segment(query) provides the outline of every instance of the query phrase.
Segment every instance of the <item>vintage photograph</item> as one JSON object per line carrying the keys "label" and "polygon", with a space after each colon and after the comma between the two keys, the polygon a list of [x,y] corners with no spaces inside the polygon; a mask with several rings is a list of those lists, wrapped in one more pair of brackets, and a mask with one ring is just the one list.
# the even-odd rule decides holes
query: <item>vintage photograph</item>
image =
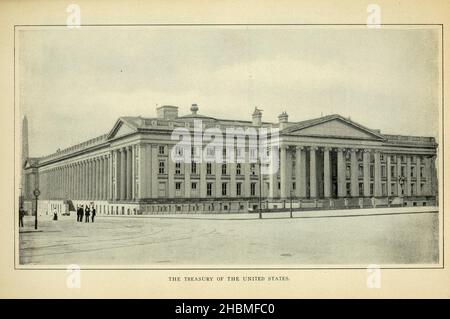
{"label": "vintage photograph", "polygon": [[104,25],[73,28],[65,26],[21,26],[15,28],[15,83],[16,141],[17,193],[15,214],[17,267],[51,266],[64,268],[72,264],[88,267],[171,269],[198,268],[306,268],[387,266],[392,267],[439,267],[442,263],[442,213],[439,206],[439,173],[442,157],[440,146],[442,115],[442,25],[383,25],[376,28],[358,25]]}

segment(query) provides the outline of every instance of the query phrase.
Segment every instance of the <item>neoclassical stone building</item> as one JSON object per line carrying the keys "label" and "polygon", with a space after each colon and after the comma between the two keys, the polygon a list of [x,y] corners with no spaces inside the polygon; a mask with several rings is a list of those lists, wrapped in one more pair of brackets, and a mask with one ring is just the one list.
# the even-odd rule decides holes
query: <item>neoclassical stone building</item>
{"label": "neoclassical stone building", "polygon": [[[198,106],[193,104],[189,115],[179,116],[177,106],[164,106],[157,108],[157,118],[133,117],[120,117],[108,133],[41,158],[24,158],[24,179],[22,192],[26,206],[31,210],[30,202],[34,187],[41,190],[38,207],[39,214],[50,214],[54,208],[61,212],[72,209],[74,205],[93,202],[99,215],[132,215],[166,213],[219,212],[244,212],[261,206],[266,209],[279,209],[291,204],[295,208],[325,208],[345,206],[390,205],[423,205],[436,204],[437,188],[436,160],[437,144],[433,137],[406,136],[382,134],[379,130],[370,129],[339,115],[329,115],[314,119],[297,122],[289,120],[285,111],[280,115],[277,123],[262,122],[262,112],[255,108],[250,121],[221,119],[198,114]],[[203,129],[214,128],[224,131],[228,128],[266,128],[270,130],[279,130],[277,137],[269,134],[267,153],[278,156],[279,168],[275,174],[261,174],[258,162],[245,161],[241,163],[231,162],[221,163],[200,161],[198,154],[205,150],[205,142],[200,148],[192,147],[192,161],[186,163],[172,160],[170,155],[177,142],[170,138],[174,129],[183,128],[193,133],[195,121],[201,121]],[[251,150],[246,146],[244,155],[247,160]]]}

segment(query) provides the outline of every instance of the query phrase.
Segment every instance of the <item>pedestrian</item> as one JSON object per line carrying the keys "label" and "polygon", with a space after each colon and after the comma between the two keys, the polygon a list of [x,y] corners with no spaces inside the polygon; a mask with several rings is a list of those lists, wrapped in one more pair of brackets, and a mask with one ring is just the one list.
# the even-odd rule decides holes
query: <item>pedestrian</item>
{"label": "pedestrian", "polygon": [[79,222],[82,222],[83,221],[84,213],[84,205],[80,205],[80,215]]}
{"label": "pedestrian", "polygon": [[19,211],[19,227],[24,227],[23,220],[24,214],[25,216],[25,211],[22,206],[20,206]]}
{"label": "pedestrian", "polygon": [[92,215],[91,219],[92,217],[92,224],[94,221],[94,219],[96,215],[96,210],[94,206],[92,208],[92,213],[91,211]]}
{"label": "pedestrian", "polygon": [[53,220],[56,221],[58,220],[58,217],[56,207],[53,211]]}
{"label": "pedestrian", "polygon": [[85,223],[89,223],[90,211],[90,209],[88,205],[86,205],[85,212],[84,211],[85,219]]}
{"label": "pedestrian", "polygon": [[77,222],[79,222],[80,214],[80,207],[78,204],[76,207],[77,218]]}

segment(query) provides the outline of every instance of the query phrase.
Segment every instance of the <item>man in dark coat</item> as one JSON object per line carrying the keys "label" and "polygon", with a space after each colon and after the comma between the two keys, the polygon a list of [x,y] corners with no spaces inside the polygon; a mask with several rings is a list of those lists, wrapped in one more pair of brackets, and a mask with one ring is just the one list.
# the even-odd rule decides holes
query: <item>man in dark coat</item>
{"label": "man in dark coat", "polygon": [[82,205],[80,205],[80,213],[79,222],[82,222],[83,221],[84,211],[84,206]]}
{"label": "man in dark coat", "polygon": [[84,212],[85,218],[85,222],[88,223],[89,223],[90,211],[90,209],[88,205],[87,204]]}
{"label": "man in dark coat", "polygon": [[77,205],[77,211],[76,209],[77,215],[77,222],[79,222],[80,218],[80,207],[81,206]]}
{"label": "man in dark coat", "polygon": [[93,207],[91,212],[92,216],[91,219],[93,224],[94,220],[94,219],[96,215],[96,211],[95,207]]}

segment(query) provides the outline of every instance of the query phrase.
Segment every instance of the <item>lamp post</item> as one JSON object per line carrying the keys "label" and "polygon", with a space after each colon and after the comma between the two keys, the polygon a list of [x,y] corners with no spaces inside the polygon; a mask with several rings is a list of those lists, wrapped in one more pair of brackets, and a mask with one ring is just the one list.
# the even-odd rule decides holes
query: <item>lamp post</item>
{"label": "lamp post", "polygon": [[35,228],[37,231],[38,220],[38,216],[37,218],[38,212],[38,198],[40,195],[40,191],[37,187],[33,192],[33,193],[35,197]]}

